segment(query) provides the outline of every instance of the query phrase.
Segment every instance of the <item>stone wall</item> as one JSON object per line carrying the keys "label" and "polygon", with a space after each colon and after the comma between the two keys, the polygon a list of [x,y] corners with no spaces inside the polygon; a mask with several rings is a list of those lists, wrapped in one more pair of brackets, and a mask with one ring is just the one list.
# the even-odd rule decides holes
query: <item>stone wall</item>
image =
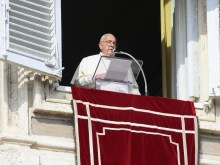
{"label": "stone wall", "polygon": [[16,165],[20,164],[25,165],[71,165],[75,164],[75,150],[74,135],[73,112],[71,104],[71,92],[62,92],[56,91],[56,88],[52,85],[55,80],[52,80],[47,77],[34,72],[32,72],[26,69],[2,62],[0,62],[0,165]]}

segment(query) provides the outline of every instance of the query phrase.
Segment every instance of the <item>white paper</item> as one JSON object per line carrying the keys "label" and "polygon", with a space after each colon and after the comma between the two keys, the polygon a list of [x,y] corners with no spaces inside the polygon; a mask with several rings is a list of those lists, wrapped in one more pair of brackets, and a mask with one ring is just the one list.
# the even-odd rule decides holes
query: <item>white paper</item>
{"label": "white paper", "polygon": [[107,71],[104,79],[116,80],[121,81],[125,81],[125,79],[127,75],[127,74],[132,62],[131,60],[114,59],[111,59],[111,61]]}

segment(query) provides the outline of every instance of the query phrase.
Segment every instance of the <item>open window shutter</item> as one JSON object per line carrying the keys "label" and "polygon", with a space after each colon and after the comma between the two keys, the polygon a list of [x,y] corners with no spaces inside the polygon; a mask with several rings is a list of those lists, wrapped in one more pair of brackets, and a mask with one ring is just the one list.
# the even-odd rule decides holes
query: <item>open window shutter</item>
{"label": "open window shutter", "polygon": [[60,0],[5,0],[5,3],[0,10],[2,14],[2,22],[4,26],[1,30],[3,35],[0,45],[1,50],[0,55],[0,59],[7,62],[11,62],[19,65],[25,67],[53,76],[58,77],[62,77],[61,46],[61,9]]}
{"label": "open window shutter", "polygon": [[220,29],[219,22],[220,17],[219,16],[219,1],[215,0],[208,0],[207,3],[207,27],[208,47],[208,61],[209,87],[209,96],[218,97],[220,97],[220,52],[219,54],[220,46],[219,47],[220,40],[219,34]]}

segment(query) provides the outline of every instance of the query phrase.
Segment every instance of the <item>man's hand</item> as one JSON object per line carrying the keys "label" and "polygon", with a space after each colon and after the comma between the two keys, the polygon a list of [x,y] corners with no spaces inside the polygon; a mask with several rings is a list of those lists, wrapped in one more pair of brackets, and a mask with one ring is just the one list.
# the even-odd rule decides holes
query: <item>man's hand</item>
{"label": "man's hand", "polygon": [[97,73],[96,78],[99,78],[104,79],[105,75],[105,73],[101,73],[103,74],[98,74]]}

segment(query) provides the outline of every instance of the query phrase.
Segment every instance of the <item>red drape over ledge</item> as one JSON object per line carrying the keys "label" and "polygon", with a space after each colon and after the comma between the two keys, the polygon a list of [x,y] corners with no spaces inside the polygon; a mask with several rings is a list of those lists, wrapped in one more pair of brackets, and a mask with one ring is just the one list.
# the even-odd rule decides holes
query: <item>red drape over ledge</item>
{"label": "red drape over ledge", "polygon": [[189,101],[183,101],[158,97],[142,96],[105,91],[81,88],[71,86],[72,91],[74,110],[77,159],[77,164],[80,165],[196,165],[198,156],[198,133],[197,120],[193,103]]}

